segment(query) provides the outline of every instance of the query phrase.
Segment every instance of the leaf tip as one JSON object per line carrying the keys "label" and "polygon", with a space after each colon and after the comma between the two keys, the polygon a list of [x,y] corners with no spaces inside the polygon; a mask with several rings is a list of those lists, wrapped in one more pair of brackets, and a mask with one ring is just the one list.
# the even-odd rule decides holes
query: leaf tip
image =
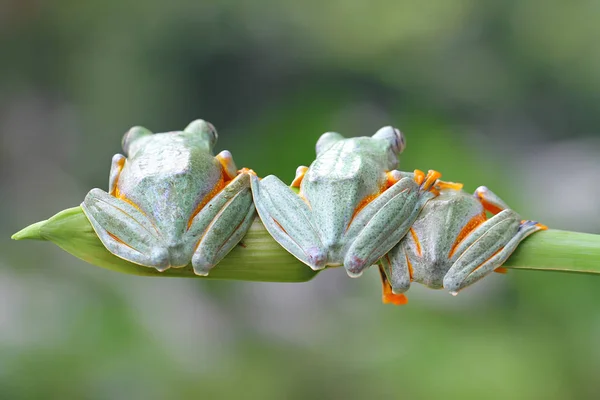
{"label": "leaf tip", "polygon": [[33,224],[28,226],[12,235],[10,239],[17,240],[46,240],[41,233],[41,227],[48,221],[44,220]]}

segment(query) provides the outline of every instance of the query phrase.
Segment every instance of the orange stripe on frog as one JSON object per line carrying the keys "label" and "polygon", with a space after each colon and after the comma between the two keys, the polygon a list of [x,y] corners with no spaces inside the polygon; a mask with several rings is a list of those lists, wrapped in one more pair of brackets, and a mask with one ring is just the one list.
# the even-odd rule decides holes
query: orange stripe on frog
{"label": "orange stripe on frog", "polygon": [[126,202],[135,208],[144,215],[146,215],[146,213],[135,203],[128,198],[123,194],[120,191],[118,187],[116,187],[114,192],[114,196],[117,198]]}
{"label": "orange stripe on frog", "polygon": [[410,281],[412,282],[413,280],[413,274],[414,272],[412,264],[409,259],[408,254],[407,255],[405,251],[405,255],[408,269]]}
{"label": "orange stripe on frog", "polygon": [[448,258],[451,258],[459,245],[471,232],[484,222],[486,221],[486,217],[485,212],[475,216],[469,221],[467,223],[462,229],[458,235],[449,253]]}
{"label": "orange stripe on frog", "polygon": [[119,243],[127,247],[136,251],[138,251],[132,247],[128,244],[126,243],[115,235],[109,232],[107,232],[110,237]]}
{"label": "orange stripe on frog", "polygon": [[352,223],[354,219],[361,210],[380,195],[383,191],[383,189],[381,192],[374,195],[370,195],[365,197],[357,206],[355,209],[346,229],[350,229],[349,228]]}
{"label": "orange stripe on frog", "polygon": [[[411,235],[414,242],[415,242],[417,253],[420,256],[422,256],[422,250],[420,242],[416,234],[415,230],[411,227],[410,230]],[[408,258],[407,256],[407,260],[408,262]],[[412,278],[412,273],[411,276]]]}
{"label": "orange stripe on frog", "polygon": [[212,198],[226,187],[226,184],[231,181],[225,181],[226,174],[224,169],[219,180],[215,185],[211,191],[202,199],[192,214],[187,224],[187,229],[189,230],[193,221],[195,217],[202,209]]}
{"label": "orange stripe on frog", "polygon": [[[355,209],[346,229],[347,230],[350,226],[352,222],[357,215],[362,209],[392,186],[400,180],[395,178],[391,171],[386,173],[386,180],[380,188],[379,192],[375,194],[369,195],[362,199]],[[303,200],[308,204],[308,200],[304,199]],[[407,190],[406,188],[403,192]]]}
{"label": "orange stripe on frog", "polygon": [[[489,257],[474,269],[473,270],[471,273],[475,272],[476,271],[480,268],[486,263],[499,253],[504,249],[504,246],[502,247],[496,251]],[[500,273],[502,273],[501,270]],[[500,268],[495,268],[498,269]]]}

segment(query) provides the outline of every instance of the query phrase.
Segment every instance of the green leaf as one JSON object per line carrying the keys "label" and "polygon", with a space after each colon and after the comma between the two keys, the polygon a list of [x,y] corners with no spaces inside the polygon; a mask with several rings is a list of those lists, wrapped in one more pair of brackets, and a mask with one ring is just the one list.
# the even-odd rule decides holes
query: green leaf
{"label": "green leaf", "polygon": [[522,242],[514,253],[503,266],[508,268],[566,272],[577,273],[600,274],[600,235],[549,229],[549,230],[537,232]]}
{"label": "green leaf", "polygon": [[49,219],[32,225],[13,235],[12,238],[16,240],[30,239],[37,240],[49,240],[71,254],[91,264],[115,271],[131,274],[146,276],[175,277],[188,277],[208,279],[225,279],[273,282],[304,282],[313,278],[317,273],[291,255],[272,239],[257,218],[245,237],[210,273],[207,277],[201,277],[194,274],[191,264],[183,268],[171,268],[162,273],[150,268],[131,263],[115,256],[106,249],[94,231],[80,206],[62,211]]}
{"label": "green leaf", "polygon": [[[137,265],[116,257],[105,248],[95,233],[80,207],[75,207],[63,211],[47,220],[30,225],[12,236],[16,240],[30,239],[51,241],[69,253],[91,264],[119,272],[144,276],[177,277],[189,277],[207,279],[224,279],[271,282],[304,282],[313,278],[317,273],[291,255],[276,242],[272,238],[257,217],[246,236],[242,240],[211,272],[208,277],[201,277],[194,274],[191,265],[176,269],[172,268],[162,273],[152,268]],[[536,233],[525,240],[503,266],[508,268],[593,274],[600,274],[600,235],[554,230],[549,230]]]}

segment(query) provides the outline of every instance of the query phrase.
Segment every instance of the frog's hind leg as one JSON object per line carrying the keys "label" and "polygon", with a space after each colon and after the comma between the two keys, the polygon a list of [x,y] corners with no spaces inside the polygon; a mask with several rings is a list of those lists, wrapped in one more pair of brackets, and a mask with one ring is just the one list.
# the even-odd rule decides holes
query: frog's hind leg
{"label": "frog's hind leg", "polygon": [[114,197],[99,189],[91,189],[81,206],[96,233],[106,248],[113,254],[128,261],[141,265],[154,268],[162,272],[170,267],[168,251],[164,244],[160,235],[149,218],[133,205],[124,200]]}
{"label": "frog's hind leg", "polygon": [[399,243],[393,249],[380,259],[378,263],[383,289],[383,303],[404,304],[408,301],[403,294],[409,289],[412,281],[413,269],[407,252],[405,246],[405,238]]}
{"label": "frog's hind leg", "polygon": [[309,206],[295,193],[278,178],[274,176],[268,176],[261,180],[255,176],[251,176],[252,189],[255,205],[265,227],[278,243],[301,261],[308,265],[314,270],[319,270],[325,268],[327,261],[327,253],[318,234],[318,230],[315,226]]}
{"label": "frog's hind leg", "polygon": [[445,276],[443,286],[453,294],[477,281],[501,266],[515,250],[521,241],[533,233],[547,228],[543,225],[534,221],[521,220],[520,216],[515,212],[507,208],[508,206],[498,197],[487,188],[481,187],[475,192],[475,196],[479,199],[486,210],[496,215],[482,223],[466,236],[456,248],[453,255],[455,259],[452,266]]}
{"label": "frog's hind leg", "polygon": [[386,270],[385,272],[384,267],[381,262],[378,267],[382,284],[382,302],[385,304],[404,305],[408,303],[408,299],[404,294],[400,293],[398,294],[393,292],[392,287],[387,277]]}
{"label": "frog's hind leg", "polygon": [[194,217],[186,234],[187,241],[192,247],[192,264],[195,274],[203,276],[208,275],[209,271],[237,245],[248,230],[255,217],[255,211],[250,190],[249,172],[243,172],[230,182],[201,209]]}
{"label": "frog's hind leg", "polygon": [[433,186],[440,174],[435,171],[431,171],[426,175],[415,174],[414,176],[396,171],[391,171],[388,175],[388,181],[396,181],[390,187],[360,210],[350,224],[347,233],[350,237],[357,236],[347,252],[344,262],[344,265],[349,276],[354,277],[360,276],[364,269],[372,265],[385,254],[389,251],[405,236],[426,203],[437,194]]}

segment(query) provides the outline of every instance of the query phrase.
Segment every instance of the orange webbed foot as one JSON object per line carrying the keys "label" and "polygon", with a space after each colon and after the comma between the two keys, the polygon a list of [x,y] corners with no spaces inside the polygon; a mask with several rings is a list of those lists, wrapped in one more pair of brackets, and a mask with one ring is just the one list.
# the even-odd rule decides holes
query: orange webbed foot
{"label": "orange webbed foot", "polygon": [[438,190],[453,190],[458,191],[462,190],[463,186],[465,186],[461,183],[455,182],[450,182],[438,180],[435,185]]}
{"label": "orange webbed foot", "polygon": [[425,180],[425,173],[422,171],[417,169],[415,170],[414,171],[414,178],[415,182],[419,185],[422,185]]}
{"label": "orange webbed foot", "polygon": [[[535,222],[535,226],[541,230],[547,230],[548,228],[547,226],[541,223],[537,222],[536,224]],[[527,222],[526,220],[522,220],[521,223],[523,223]]]}
{"label": "orange webbed foot", "polygon": [[403,294],[395,294],[391,293],[393,294],[384,294],[382,297],[382,302],[385,304],[402,305],[406,305],[408,302],[408,298]]}
{"label": "orange webbed foot", "polygon": [[246,173],[257,176],[255,175],[258,175],[251,169],[245,167],[237,171],[237,175],[238,174]]}
{"label": "orange webbed foot", "polygon": [[414,170],[414,179],[417,184],[425,191],[429,191],[436,195],[439,195],[439,191],[436,185],[438,179],[442,176],[440,172],[433,170],[429,170],[427,174],[420,170]]}
{"label": "orange webbed foot", "polygon": [[403,294],[399,294],[393,293],[392,288],[387,278],[387,276],[381,264],[379,264],[379,268],[380,276],[382,284],[382,300],[383,304],[404,305],[408,303],[408,298]]}

